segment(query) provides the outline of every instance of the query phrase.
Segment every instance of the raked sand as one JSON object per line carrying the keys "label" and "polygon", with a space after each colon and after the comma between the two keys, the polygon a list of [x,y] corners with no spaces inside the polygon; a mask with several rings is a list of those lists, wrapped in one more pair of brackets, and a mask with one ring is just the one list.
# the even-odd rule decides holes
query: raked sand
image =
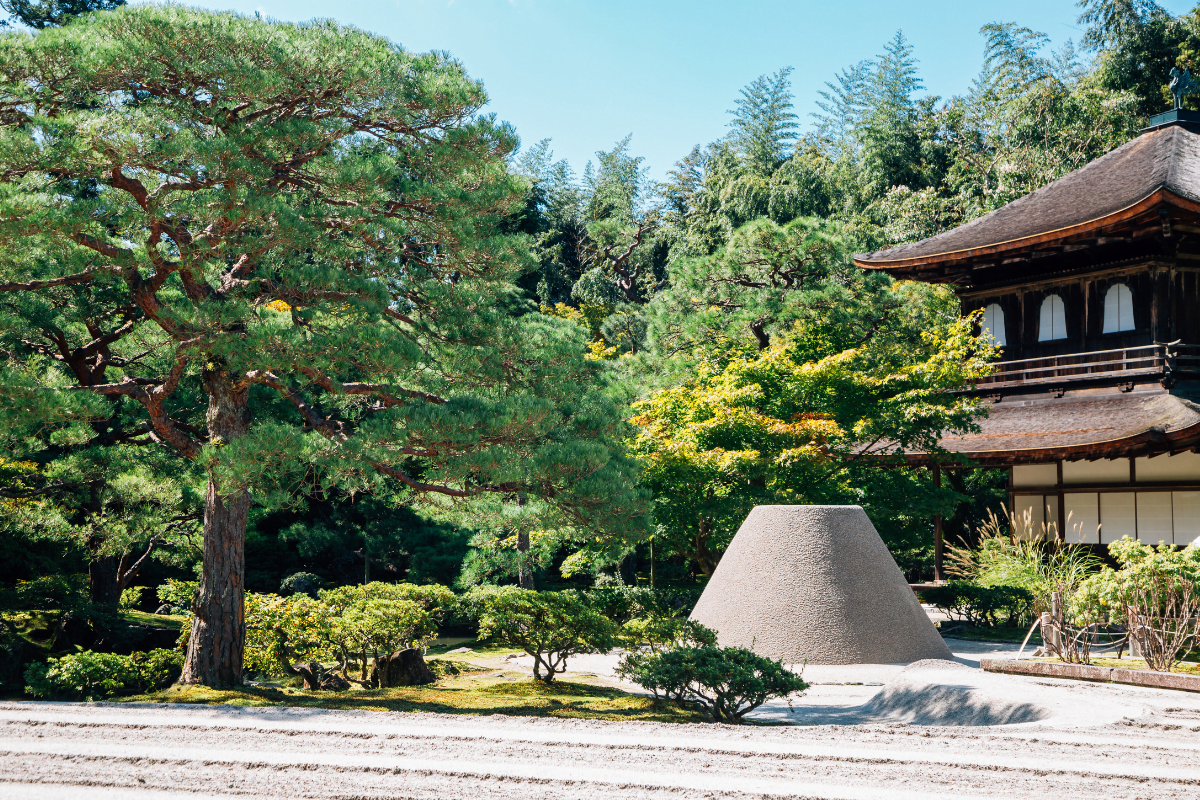
{"label": "raked sand", "polygon": [[[971,664],[1003,647],[952,642],[956,660],[848,667],[810,667],[805,674],[814,684],[806,695],[762,709],[758,717],[799,724],[771,727],[697,725],[261,708],[12,702],[0,704],[0,798],[179,798],[183,797],[513,799],[781,797],[878,799],[1071,798],[1200,798],[1200,696],[1142,688],[984,674]],[[597,657],[571,665],[603,678],[611,660]]]}

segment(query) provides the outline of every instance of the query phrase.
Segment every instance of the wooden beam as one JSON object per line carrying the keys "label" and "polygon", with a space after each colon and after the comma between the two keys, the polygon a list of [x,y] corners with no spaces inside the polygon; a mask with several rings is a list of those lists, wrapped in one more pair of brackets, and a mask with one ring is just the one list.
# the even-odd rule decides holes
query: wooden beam
{"label": "wooden beam", "polygon": [[[934,577],[935,581],[945,580],[943,567],[944,561],[943,520],[942,515],[938,514],[934,516],[934,555],[935,559],[934,570]],[[942,483],[940,465],[935,462],[932,467],[934,486],[940,488]]]}

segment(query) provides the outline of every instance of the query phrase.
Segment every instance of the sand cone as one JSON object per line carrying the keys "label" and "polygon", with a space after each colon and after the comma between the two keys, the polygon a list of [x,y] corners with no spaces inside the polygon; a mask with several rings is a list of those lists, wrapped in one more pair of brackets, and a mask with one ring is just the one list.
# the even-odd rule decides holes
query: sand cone
{"label": "sand cone", "polygon": [[788,664],[905,663],[928,658],[951,659],[950,651],[933,626],[865,512],[858,506],[757,506],[750,512],[715,570],[691,616],[717,632],[721,646],[741,646]]}

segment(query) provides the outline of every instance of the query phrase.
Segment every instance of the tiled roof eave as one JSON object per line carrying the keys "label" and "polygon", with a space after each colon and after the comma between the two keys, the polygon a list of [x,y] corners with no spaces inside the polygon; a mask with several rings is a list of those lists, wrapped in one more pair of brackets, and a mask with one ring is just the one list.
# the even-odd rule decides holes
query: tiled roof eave
{"label": "tiled roof eave", "polygon": [[902,269],[937,263],[950,263],[984,256],[997,255],[1040,245],[1049,246],[1074,238],[1086,238],[1088,234],[1132,219],[1160,205],[1168,205],[1200,214],[1200,203],[1181,196],[1167,188],[1161,187],[1137,202],[1104,216],[1043,233],[966,249],[934,253],[910,258],[887,260],[871,260],[868,254],[854,255],[854,263],[861,268],[879,270]]}

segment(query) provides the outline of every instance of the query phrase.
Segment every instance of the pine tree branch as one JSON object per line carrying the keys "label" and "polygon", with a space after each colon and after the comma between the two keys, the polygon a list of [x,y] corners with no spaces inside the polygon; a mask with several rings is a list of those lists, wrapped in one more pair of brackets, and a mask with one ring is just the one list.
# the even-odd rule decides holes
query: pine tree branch
{"label": "pine tree branch", "polygon": [[91,272],[82,272],[58,278],[37,281],[21,282],[0,282],[0,292],[21,291],[27,291],[66,285],[71,285],[93,281],[97,276]]}

